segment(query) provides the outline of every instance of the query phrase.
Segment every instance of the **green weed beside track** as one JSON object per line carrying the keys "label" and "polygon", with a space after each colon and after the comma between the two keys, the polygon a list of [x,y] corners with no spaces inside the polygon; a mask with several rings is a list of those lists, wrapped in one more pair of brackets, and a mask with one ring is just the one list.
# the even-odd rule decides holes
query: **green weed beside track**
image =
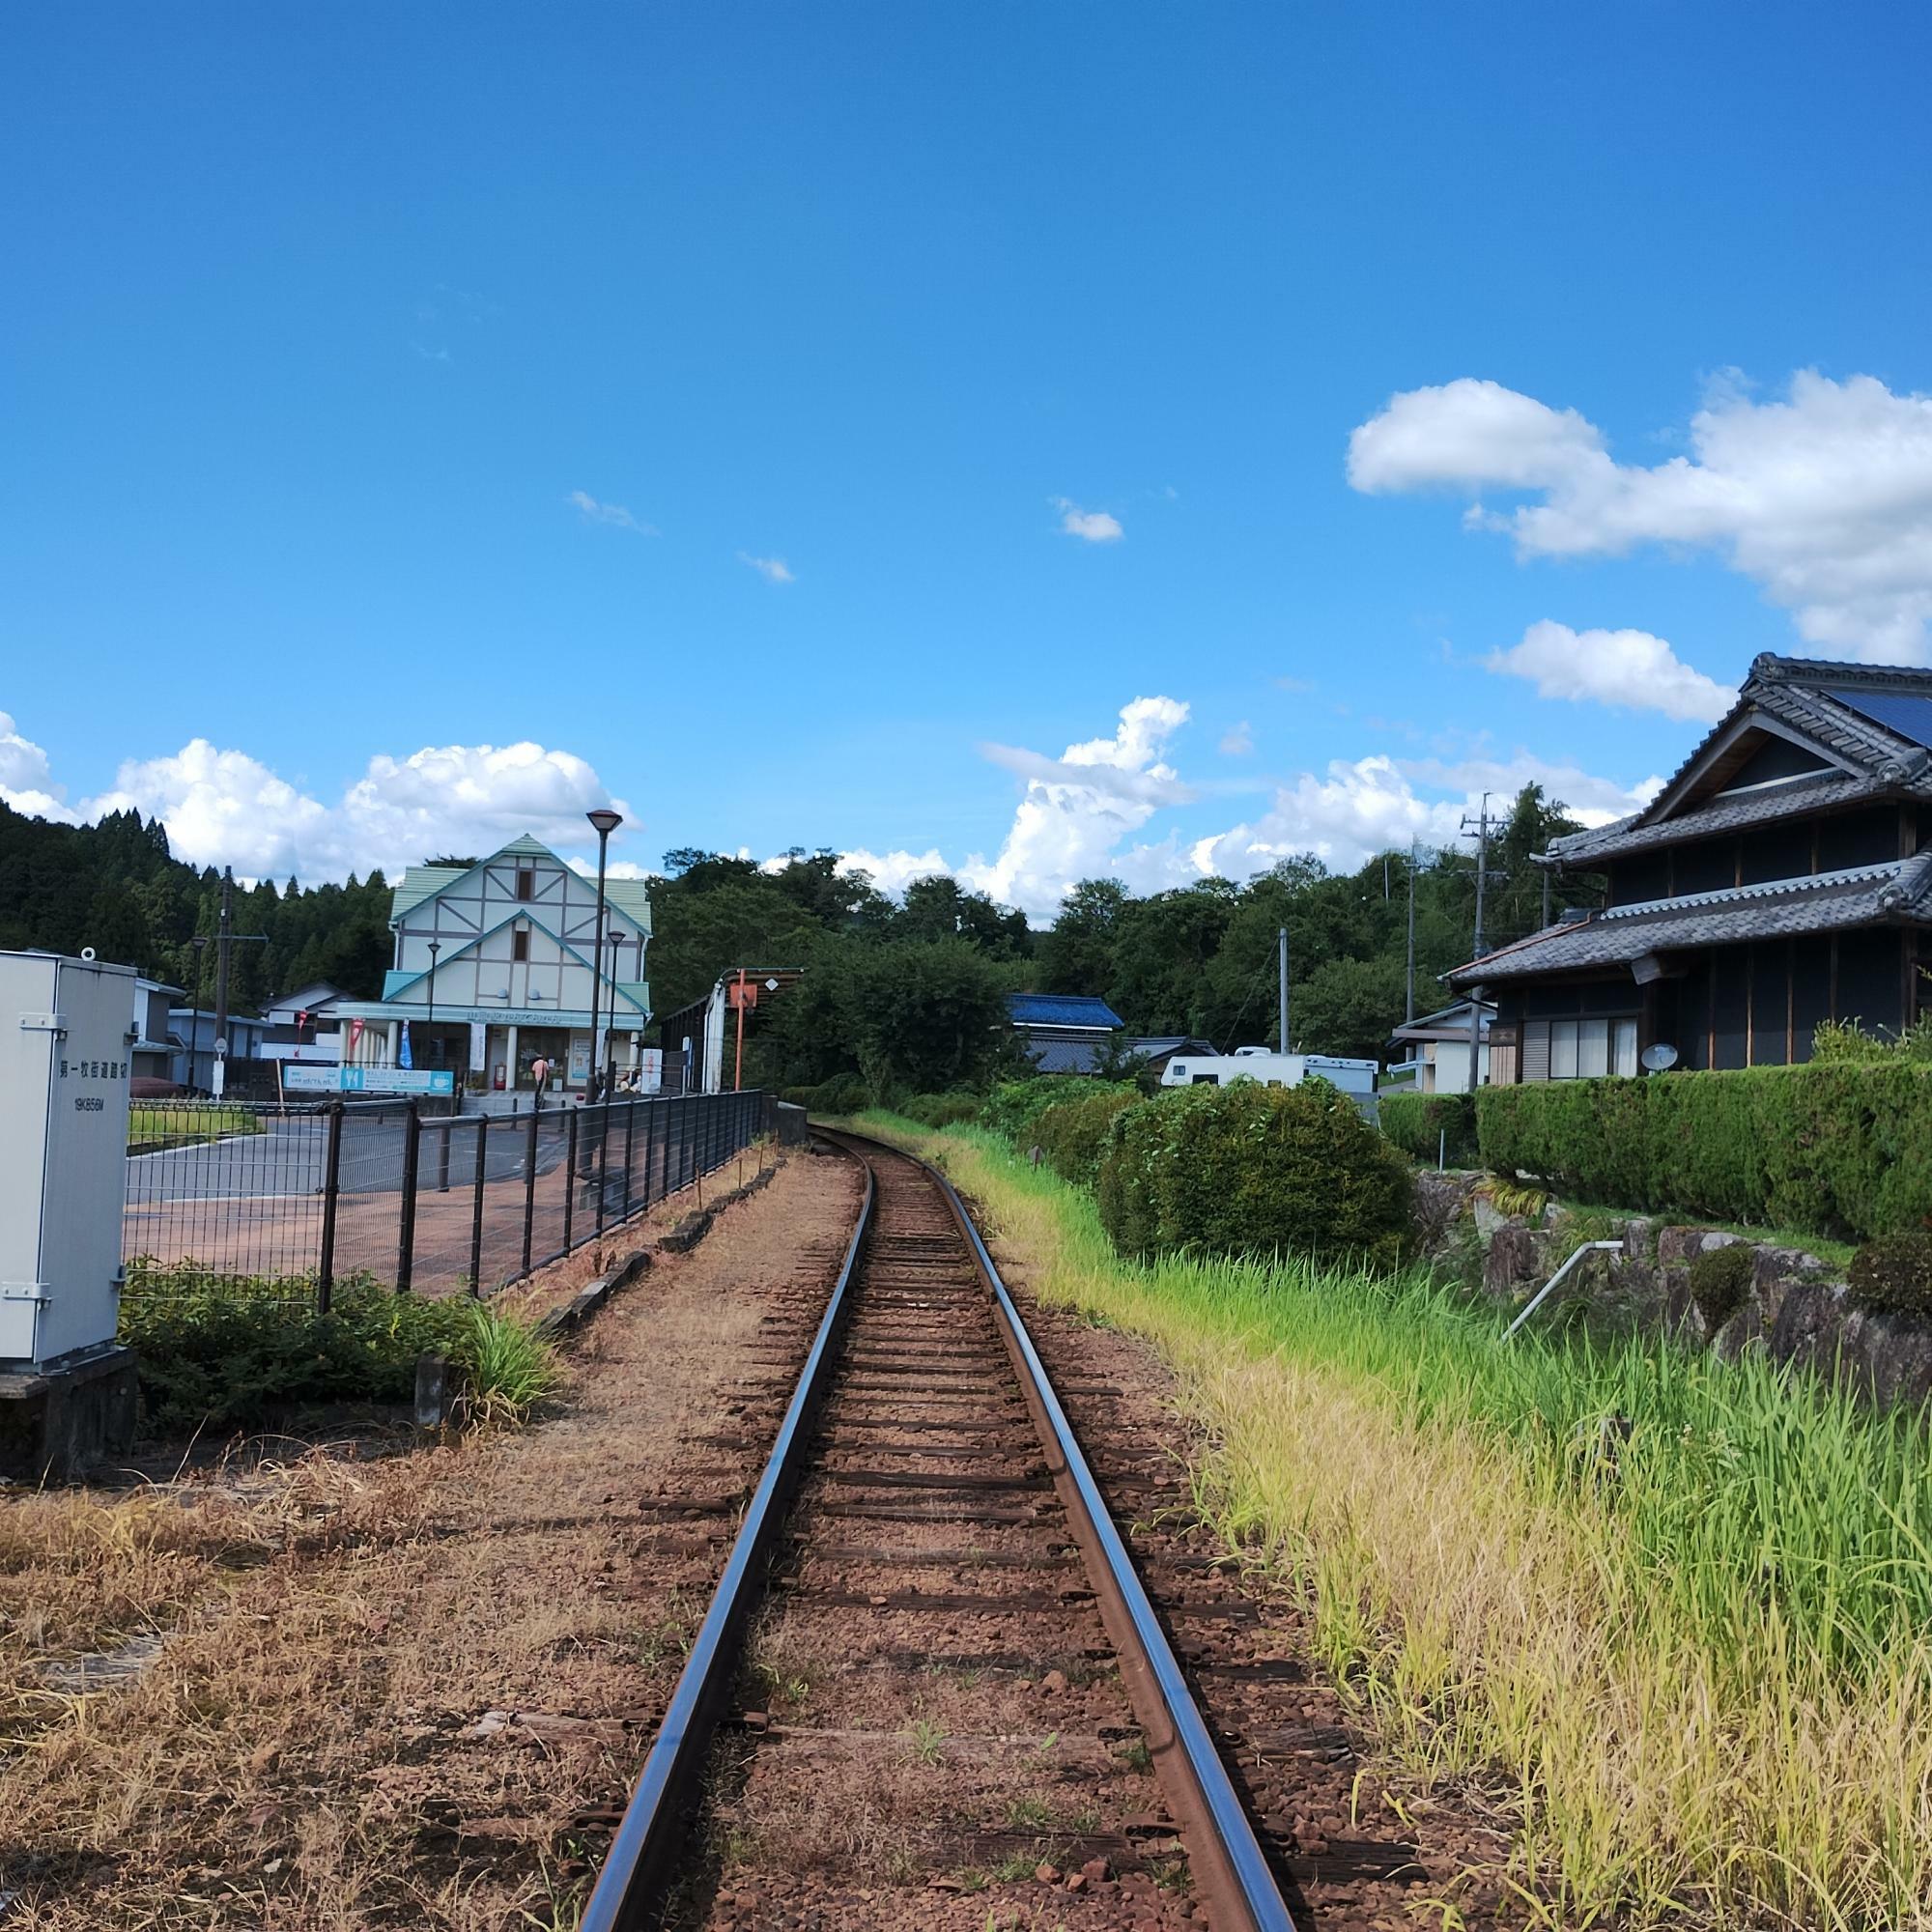
{"label": "green weed beside track", "polygon": [[942,1159],[1047,1299],[1076,1304],[1151,1338],[1173,1364],[1215,1448],[1197,1475],[1202,1504],[1228,1539],[1301,1596],[1329,1664],[1413,1775],[1506,1789],[1517,1831],[1511,1867],[1531,1922],[1565,1927],[1780,1924],[1856,1932],[1932,1925],[1932,1454],[1921,1418],[1880,1415],[1755,1355],[1728,1364],[1655,1339],[1529,1331],[1505,1347],[1500,1314],[1412,1272],[1386,1276],[1293,1260],[1122,1264],[1085,1196],[973,1128],[937,1134],[875,1114],[861,1124]]}

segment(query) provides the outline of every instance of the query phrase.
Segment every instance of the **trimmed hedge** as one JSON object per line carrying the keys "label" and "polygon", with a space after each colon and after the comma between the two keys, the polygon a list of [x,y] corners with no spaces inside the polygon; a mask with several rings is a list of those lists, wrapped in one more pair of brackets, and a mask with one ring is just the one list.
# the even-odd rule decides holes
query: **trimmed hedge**
{"label": "trimmed hedge", "polygon": [[1839,1238],[1915,1232],[1932,1224],[1932,1068],[1903,1061],[1885,1063],[1844,1061],[1798,1066],[1551,1082],[1482,1089],[1477,1105],[1482,1158],[1496,1172],[1527,1174],[1567,1195],[1603,1204],[1803,1229]]}
{"label": "trimmed hedge", "polygon": [[1197,1087],[1174,1091],[1116,1116],[1099,1170],[1096,1193],[1101,1222],[1122,1253],[1144,1259],[1181,1250],[1227,1254],[1291,1252],[1321,1257],[1356,1257],[1384,1266],[1397,1264],[1411,1235],[1412,1168],[1405,1155],[1364,1120],[1352,1102],[1325,1082],[1309,1081],[1291,1090],[1243,1081],[1225,1088]]}
{"label": "trimmed hedge", "polygon": [[903,1102],[897,1110],[907,1117],[928,1127],[941,1128],[977,1120],[983,1104],[983,1095],[967,1092],[954,1091],[941,1094],[917,1095]]}
{"label": "trimmed hedge", "polygon": [[[1478,1164],[1479,1152],[1474,1095],[1467,1094],[1392,1094],[1381,1096],[1378,1108],[1380,1127],[1386,1136],[1414,1159],[1433,1166],[1442,1152],[1449,1168],[1467,1168]],[[1446,1133],[1446,1151],[1441,1137]]]}
{"label": "trimmed hedge", "polygon": [[1035,1122],[1035,1132],[1048,1165],[1065,1179],[1087,1188],[1094,1188],[1115,1119],[1127,1108],[1143,1103],[1141,1094],[1129,1088],[1108,1088],[1079,1099],[1062,1101],[1044,1110]]}

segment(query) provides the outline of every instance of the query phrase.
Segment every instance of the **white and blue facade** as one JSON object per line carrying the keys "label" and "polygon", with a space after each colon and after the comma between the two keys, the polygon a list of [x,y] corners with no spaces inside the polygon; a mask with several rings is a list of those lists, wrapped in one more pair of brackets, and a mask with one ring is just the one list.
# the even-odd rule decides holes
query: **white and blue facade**
{"label": "white and blue facade", "polygon": [[648,893],[640,880],[608,883],[602,970],[596,964],[597,881],[583,876],[528,835],[471,867],[411,867],[395,891],[390,918],[395,959],[378,1002],[334,1002],[343,1066],[449,1068],[470,1093],[528,1093],[534,1061],[551,1064],[550,1088],[582,1092],[602,1055],[591,1036],[592,983],[596,980],[597,1033],[619,1073],[641,1065],[650,1011],[645,957],[652,925]]}

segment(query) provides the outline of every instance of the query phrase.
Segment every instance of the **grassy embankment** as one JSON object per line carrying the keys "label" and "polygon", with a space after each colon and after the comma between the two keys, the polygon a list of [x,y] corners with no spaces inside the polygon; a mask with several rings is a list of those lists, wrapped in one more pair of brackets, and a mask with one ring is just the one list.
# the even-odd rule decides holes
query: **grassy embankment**
{"label": "grassy embankment", "polygon": [[231,1136],[260,1132],[260,1119],[249,1109],[213,1105],[208,1103],[159,1104],[137,1101],[130,1103],[128,1121],[129,1147],[154,1146],[159,1148],[211,1143]]}
{"label": "grassy embankment", "polygon": [[1122,1264],[1087,1198],[976,1129],[936,1133],[875,1114],[862,1124],[940,1159],[1027,1267],[1033,1289],[1149,1337],[1175,1366],[1215,1449],[1197,1479],[1203,1505],[1225,1534],[1303,1599],[1322,1652],[1393,1756],[1422,1778],[1471,1779],[1508,1798],[1526,1922],[1549,1926],[1790,1925],[1845,1931],[1932,1925],[1932,1458],[1920,1427],[1881,1418],[1752,1358],[1731,1366],[1653,1341],[1592,1342],[1574,1333],[1499,1345],[1500,1318],[1414,1275],[1378,1279],[1293,1262]]}

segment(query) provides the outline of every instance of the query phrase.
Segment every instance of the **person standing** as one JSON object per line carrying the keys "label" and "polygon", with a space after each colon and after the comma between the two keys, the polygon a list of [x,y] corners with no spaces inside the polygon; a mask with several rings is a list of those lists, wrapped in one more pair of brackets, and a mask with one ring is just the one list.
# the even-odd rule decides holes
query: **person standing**
{"label": "person standing", "polygon": [[533,1088],[539,1104],[546,1090],[551,1068],[550,1061],[540,1053],[530,1063],[530,1075]]}

